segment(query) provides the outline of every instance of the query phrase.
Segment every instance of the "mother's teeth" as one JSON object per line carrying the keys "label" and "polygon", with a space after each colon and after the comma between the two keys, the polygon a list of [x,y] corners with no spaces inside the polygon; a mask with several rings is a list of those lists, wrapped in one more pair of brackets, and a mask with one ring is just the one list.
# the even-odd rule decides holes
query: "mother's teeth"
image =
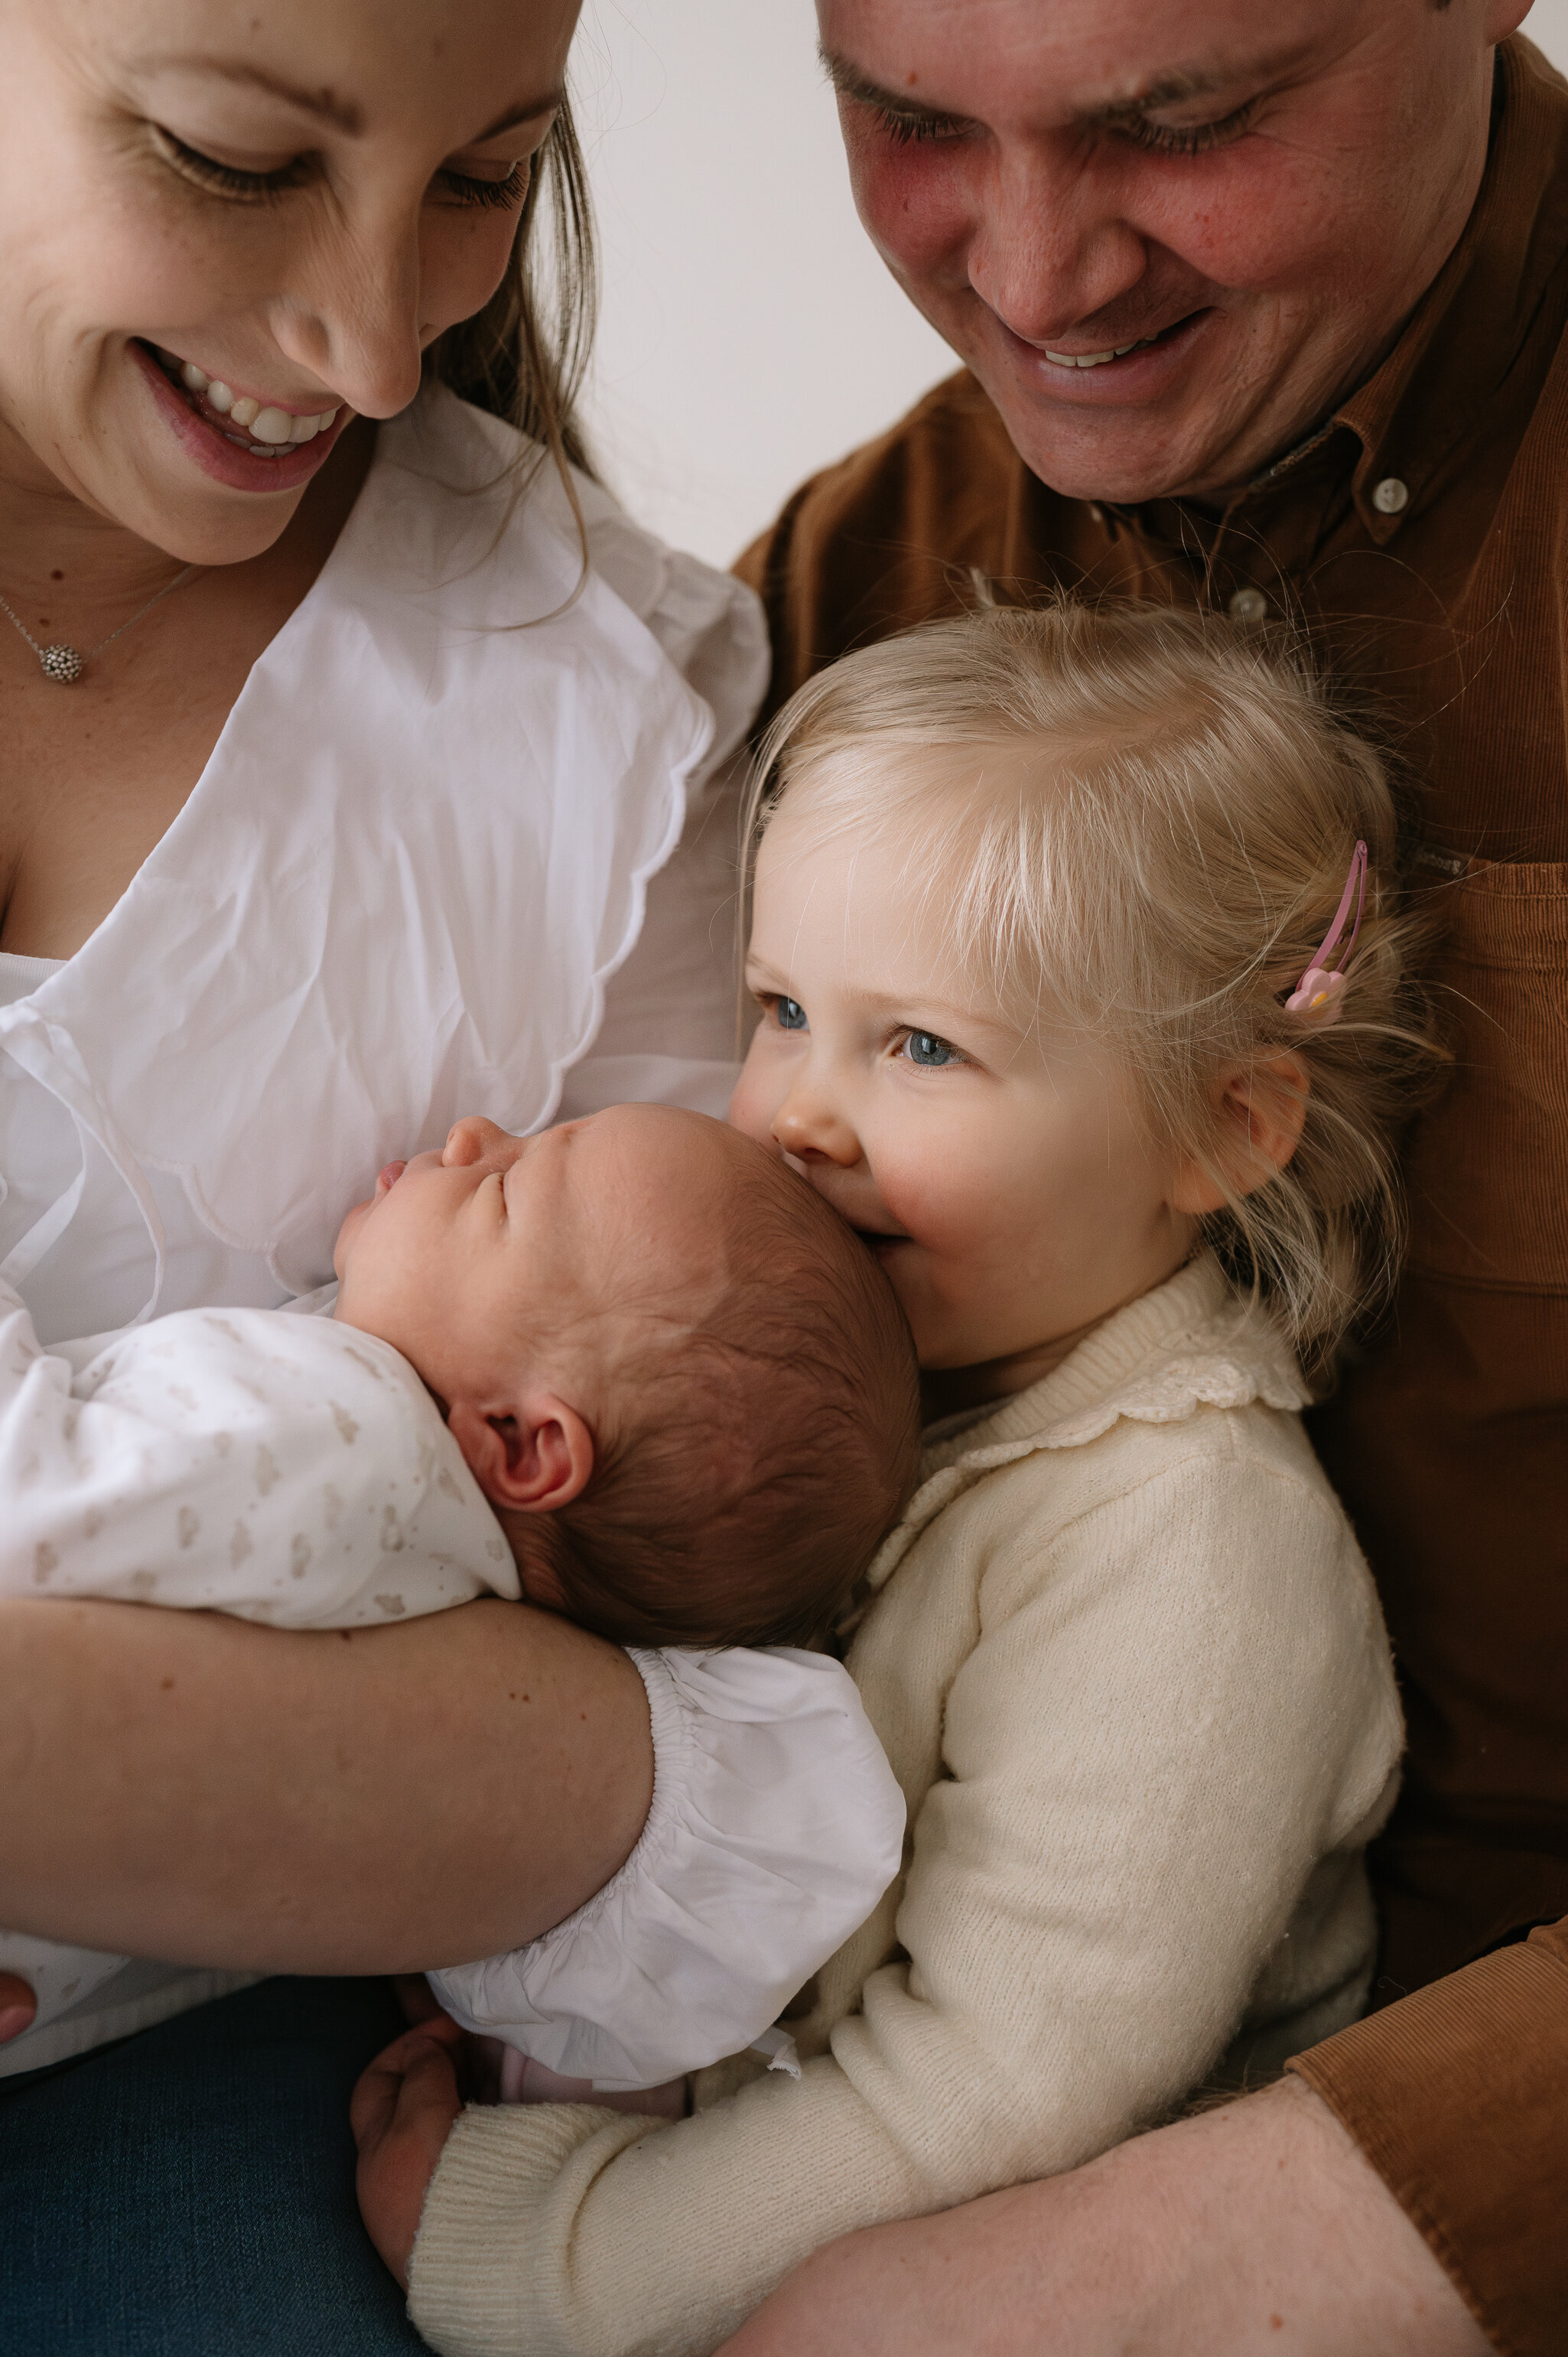
{"label": "mother's teeth", "polygon": [[248,432],[248,447],[274,454],[287,447],[306,443],[334,425],[339,413],[338,405],[319,413],[296,415],[275,405],[265,405],[250,395],[236,397],[231,388],[220,380],[213,380],[194,361],[181,361],[177,355],[159,349],[159,357],[167,371],[195,398],[203,398],[209,408]]}

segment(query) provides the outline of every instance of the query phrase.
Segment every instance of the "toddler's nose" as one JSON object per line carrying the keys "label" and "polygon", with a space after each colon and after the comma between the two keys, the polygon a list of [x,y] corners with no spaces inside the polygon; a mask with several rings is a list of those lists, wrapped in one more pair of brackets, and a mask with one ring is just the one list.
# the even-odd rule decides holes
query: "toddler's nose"
{"label": "toddler's nose", "polygon": [[774,1138],[783,1152],[803,1162],[824,1158],[845,1168],[861,1159],[861,1149],[854,1130],[830,1102],[809,1086],[793,1087],[776,1114],[772,1125]]}

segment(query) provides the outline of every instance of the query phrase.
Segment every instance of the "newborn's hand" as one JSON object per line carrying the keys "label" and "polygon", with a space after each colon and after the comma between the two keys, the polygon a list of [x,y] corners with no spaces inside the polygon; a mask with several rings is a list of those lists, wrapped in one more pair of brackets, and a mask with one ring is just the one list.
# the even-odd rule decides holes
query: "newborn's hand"
{"label": "newborn's hand", "polygon": [[16,1975],[0,1971],[0,2046],[7,2043],[30,2027],[37,2011],[35,1994],[28,1983]]}
{"label": "newborn's hand", "polygon": [[362,2073],[351,2099],[350,2120],[358,2147],[357,2192],[364,2222],[377,2251],[404,2289],[425,2195],[448,2136],[462,2108],[454,2054],[465,2032],[442,2013],[395,2040]]}

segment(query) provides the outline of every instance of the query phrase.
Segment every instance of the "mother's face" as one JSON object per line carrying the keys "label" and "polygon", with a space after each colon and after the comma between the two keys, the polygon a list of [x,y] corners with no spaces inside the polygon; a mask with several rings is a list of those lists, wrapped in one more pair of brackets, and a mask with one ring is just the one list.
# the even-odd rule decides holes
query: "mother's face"
{"label": "mother's face", "polygon": [[[579,0],[0,0],[0,484],[70,495],[174,555],[206,564],[237,561],[271,544],[352,413],[390,416],[413,397],[424,348],[446,328],[480,308],[504,273],[532,158],[553,123]],[[334,422],[311,435],[308,421],[336,410]]]}
{"label": "mother's face", "polygon": [[1529,0],[818,0],[861,216],[905,290],[982,380],[1029,468],[1068,496],[1133,501],[1172,492],[1215,494],[1248,480],[1316,421],[1374,364],[1459,237],[1485,163],[1491,45],[1524,16]]}

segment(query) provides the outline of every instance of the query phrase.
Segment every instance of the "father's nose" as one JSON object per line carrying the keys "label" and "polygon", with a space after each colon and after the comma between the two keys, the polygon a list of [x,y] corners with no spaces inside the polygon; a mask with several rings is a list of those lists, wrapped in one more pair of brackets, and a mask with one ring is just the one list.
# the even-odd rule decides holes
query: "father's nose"
{"label": "father's nose", "polygon": [[491,1156],[502,1146],[510,1143],[508,1134],[493,1123],[480,1116],[466,1116],[456,1123],[449,1131],[442,1153],[443,1167],[466,1168]]}
{"label": "father's nose", "polygon": [[969,277],[975,293],[1020,339],[1042,345],[1057,334],[1071,339],[1079,320],[1090,319],[1137,288],[1149,265],[1144,240],[1122,216],[1115,185],[1103,186],[1096,173],[1085,173],[1063,143],[1047,137],[1024,153],[1006,157],[992,176],[969,254]]}
{"label": "father's nose", "polygon": [[808,1079],[800,1079],[791,1088],[774,1118],[771,1130],[781,1150],[801,1161],[824,1160],[847,1168],[862,1159],[858,1135],[830,1096]]}

